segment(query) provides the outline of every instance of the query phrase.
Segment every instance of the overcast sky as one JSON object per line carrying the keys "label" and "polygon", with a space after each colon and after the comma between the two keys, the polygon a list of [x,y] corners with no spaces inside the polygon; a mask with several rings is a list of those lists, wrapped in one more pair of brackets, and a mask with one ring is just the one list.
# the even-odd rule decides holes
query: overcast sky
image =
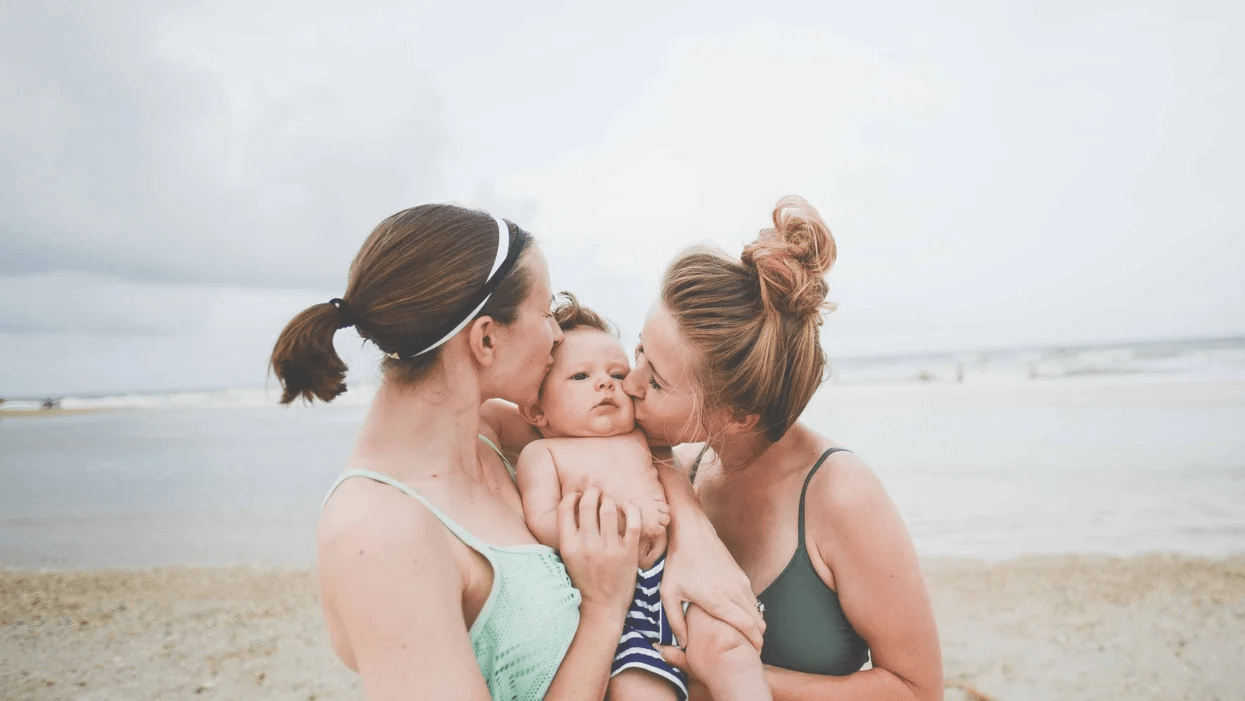
{"label": "overcast sky", "polygon": [[[275,335],[294,312],[342,293],[349,260],[375,224],[394,211],[433,200],[489,207],[537,234],[550,260],[555,288],[570,288],[635,335],[670,256],[688,244],[711,239],[736,254],[786,193],[802,194],[824,213],[841,254],[829,280],[839,308],[825,323],[825,342],[832,356],[944,349],[1245,334],[1245,169],[1244,9],[1236,2],[890,2],[644,3],[319,3],[315,2],[0,3],[0,396],[261,385]],[[375,371],[349,330],[338,339],[364,378]]]}

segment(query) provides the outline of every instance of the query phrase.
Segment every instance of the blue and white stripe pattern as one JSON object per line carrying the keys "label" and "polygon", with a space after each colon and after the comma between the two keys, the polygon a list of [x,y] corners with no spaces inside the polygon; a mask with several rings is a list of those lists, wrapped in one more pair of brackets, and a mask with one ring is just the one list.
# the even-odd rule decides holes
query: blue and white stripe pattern
{"label": "blue and white stripe pattern", "polygon": [[627,616],[623,632],[611,669],[611,677],[626,669],[635,668],[646,670],[670,682],[677,690],[679,701],[686,701],[688,695],[685,674],[664,660],[652,644],[675,645],[675,639],[668,625],[661,602],[659,592],[665,561],[664,556],[647,571],[640,570],[637,577],[635,595]]}

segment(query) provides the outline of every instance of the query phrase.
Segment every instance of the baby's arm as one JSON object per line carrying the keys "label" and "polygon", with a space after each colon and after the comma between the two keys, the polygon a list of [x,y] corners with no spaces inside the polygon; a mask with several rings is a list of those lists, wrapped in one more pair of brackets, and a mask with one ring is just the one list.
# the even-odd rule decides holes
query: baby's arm
{"label": "baby's arm", "polygon": [[509,402],[494,398],[486,401],[482,404],[480,413],[483,432],[487,433],[491,430],[492,434],[504,455],[513,463],[517,463],[518,457],[525,446],[542,436],[522,418],[516,406]]}
{"label": "baby's arm", "polygon": [[557,510],[562,497],[561,485],[553,458],[546,444],[540,441],[529,444],[520,454],[516,470],[516,481],[520,492],[525,520],[529,529],[539,542],[554,548],[558,547],[558,533]]}

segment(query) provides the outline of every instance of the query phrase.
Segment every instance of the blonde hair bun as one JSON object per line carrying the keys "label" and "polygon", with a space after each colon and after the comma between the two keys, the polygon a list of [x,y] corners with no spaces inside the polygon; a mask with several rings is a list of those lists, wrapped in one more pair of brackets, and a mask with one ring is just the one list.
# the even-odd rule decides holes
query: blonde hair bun
{"label": "blonde hair bun", "polygon": [[802,197],[792,195],[780,199],[772,212],[773,228],[761,230],[757,240],[745,246],[740,261],[757,274],[762,301],[767,309],[804,318],[834,310],[834,305],[826,301],[828,286],[824,278],[836,260],[837,250],[833,236],[817,210]]}

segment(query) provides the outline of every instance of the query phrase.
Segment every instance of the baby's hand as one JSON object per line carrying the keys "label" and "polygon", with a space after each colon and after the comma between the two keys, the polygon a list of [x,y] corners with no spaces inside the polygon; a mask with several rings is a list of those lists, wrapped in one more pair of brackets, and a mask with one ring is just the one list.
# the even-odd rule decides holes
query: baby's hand
{"label": "baby's hand", "polygon": [[664,498],[653,498],[637,505],[641,510],[642,525],[641,536],[645,538],[655,538],[664,534],[671,521],[669,505]]}

